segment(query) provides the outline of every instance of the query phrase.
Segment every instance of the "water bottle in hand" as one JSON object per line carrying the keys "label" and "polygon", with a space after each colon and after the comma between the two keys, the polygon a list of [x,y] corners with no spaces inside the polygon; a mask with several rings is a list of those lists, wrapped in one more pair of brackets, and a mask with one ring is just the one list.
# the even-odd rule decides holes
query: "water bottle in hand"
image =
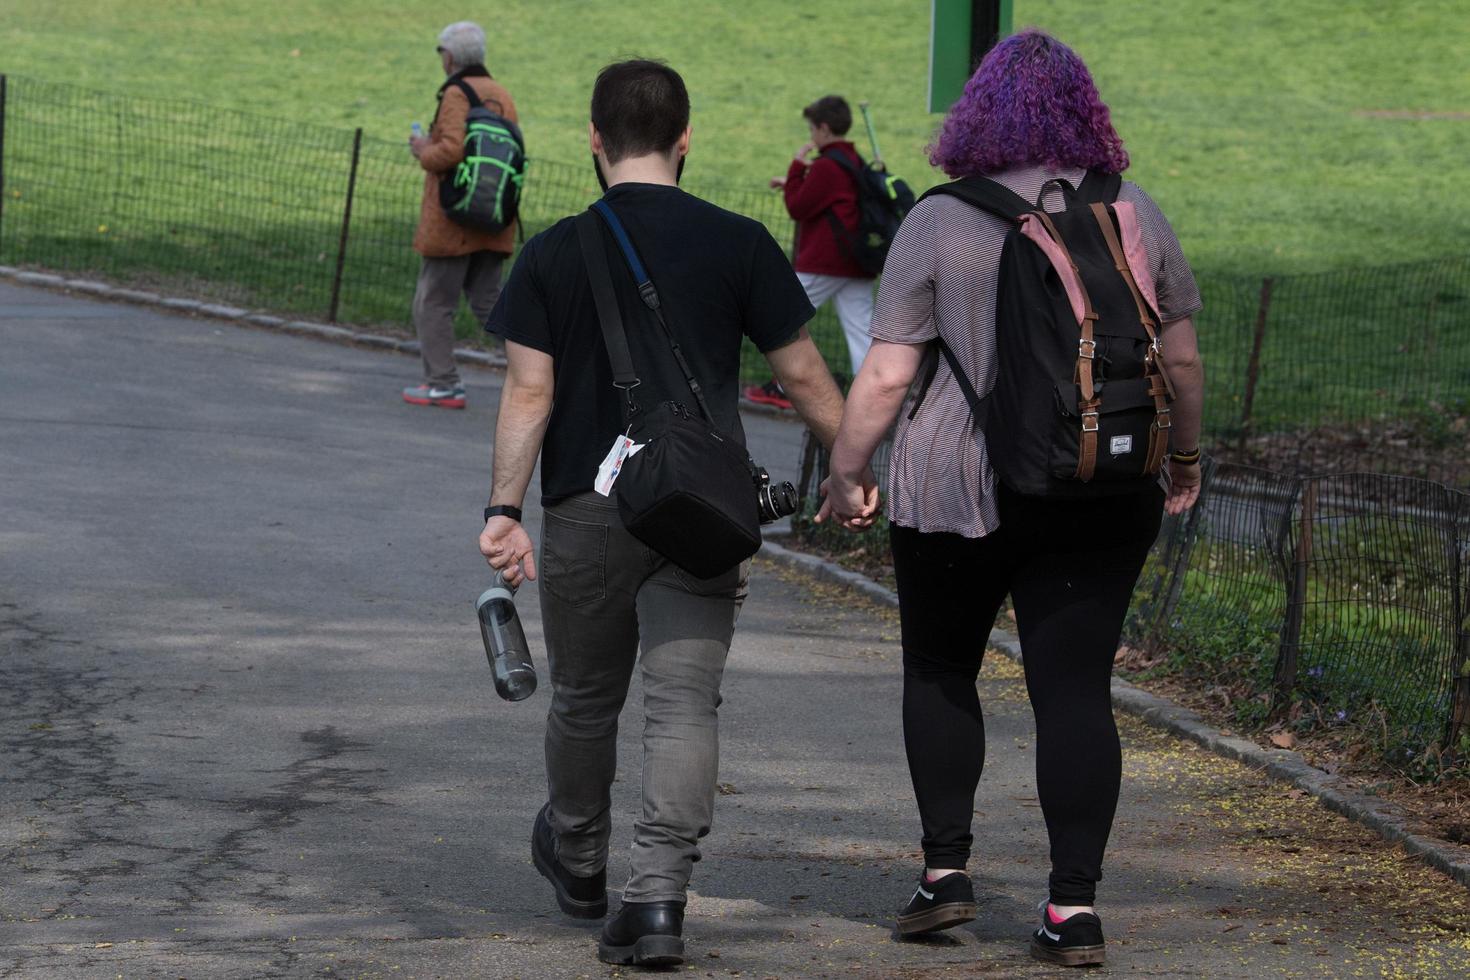
{"label": "water bottle in hand", "polygon": [[416,121],[412,123],[411,130],[412,137],[417,138],[421,138],[423,134],[422,128],[419,122]]}
{"label": "water bottle in hand", "polygon": [[495,687],[500,697],[509,701],[520,701],[530,696],[536,689],[537,677],[527,641],[514,605],[514,591],[505,581],[501,573],[497,571],[493,585],[477,599],[476,609],[486,653],[493,670]]}

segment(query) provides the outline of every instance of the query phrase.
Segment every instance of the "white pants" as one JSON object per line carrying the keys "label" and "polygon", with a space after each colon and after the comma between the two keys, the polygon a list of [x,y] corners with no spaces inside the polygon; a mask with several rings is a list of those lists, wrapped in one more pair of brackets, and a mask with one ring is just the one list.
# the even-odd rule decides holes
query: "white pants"
{"label": "white pants", "polygon": [[874,279],[860,278],[798,272],[797,276],[813,306],[820,308],[828,299],[832,300],[846,339],[851,361],[852,373],[855,378],[871,344],[870,329],[874,300],[873,291]]}

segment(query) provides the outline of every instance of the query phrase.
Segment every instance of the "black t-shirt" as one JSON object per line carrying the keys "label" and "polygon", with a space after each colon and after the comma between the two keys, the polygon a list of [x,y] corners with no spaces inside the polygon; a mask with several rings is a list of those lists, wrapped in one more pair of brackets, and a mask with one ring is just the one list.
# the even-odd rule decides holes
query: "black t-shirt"
{"label": "black t-shirt", "polygon": [[[765,227],[670,186],[624,183],[613,186],[604,197],[624,226],[658,291],[663,312],[703,392],[717,428],[744,441],[738,410],[741,339],[748,336],[763,353],[788,344],[815,313],[788,260]],[[485,329],[554,357],[554,402],[543,447],[541,477],[543,505],[592,489],[598,466],[623,428],[621,392],[615,387],[573,218],[567,218],[524,243]],[[654,314],[640,300],[627,265],[610,232],[602,235],[635,369],[642,384],[634,392],[640,407],[647,410],[668,399],[695,409],[693,397]]]}

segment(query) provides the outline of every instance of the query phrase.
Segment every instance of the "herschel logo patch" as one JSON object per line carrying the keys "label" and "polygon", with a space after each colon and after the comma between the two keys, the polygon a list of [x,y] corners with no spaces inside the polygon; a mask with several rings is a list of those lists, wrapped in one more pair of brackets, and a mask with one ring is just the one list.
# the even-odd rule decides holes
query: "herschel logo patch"
{"label": "herschel logo patch", "polygon": [[1110,453],[1115,457],[1128,454],[1132,452],[1133,444],[1133,438],[1131,435],[1113,436],[1110,441]]}

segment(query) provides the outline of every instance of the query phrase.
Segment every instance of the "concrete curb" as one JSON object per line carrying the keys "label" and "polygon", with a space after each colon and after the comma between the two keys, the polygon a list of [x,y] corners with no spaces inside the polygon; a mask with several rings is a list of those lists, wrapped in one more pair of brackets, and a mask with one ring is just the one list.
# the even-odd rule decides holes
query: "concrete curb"
{"label": "concrete curb", "polygon": [[[1328,808],[1369,828],[1470,889],[1470,858],[1450,844],[1407,831],[1401,818],[1381,802],[1342,787],[1336,777],[1309,764],[1298,752],[1276,749],[1268,750],[1250,740],[1226,735],[1203,721],[1200,715],[1115,677],[1112,681],[1112,699],[1114,706],[1140,718],[1147,724],[1193,742],[1210,751],[1261,770],[1310,794]],[[759,554],[831,584],[846,587],[878,603],[898,609],[898,595],[875,581],[820,558],[798,552],[766,539]],[[1020,643],[1013,634],[997,629],[990,634],[990,644],[1018,664],[1022,661]]]}
{"label": "concrete curb", "polygon": [[[159,307],[170,311],[238,322],[261,328],[276,330],[336,343],[351,343],[361,346],[394,351],[415,356],[421,351],[418,341],[381,334],[362,332],[335,325],[302,320],[293,320],[223,304],[209,303],[185,297],[172,297],[146,291],[124,288],[93,280],[69,278],[54,274],[0,266],[0,278],[7,278],[21,284],[83,294],[105,300],[120,301]],[[456,362],[491,368],[503,368],[506,362],[503,353],[469,349],[455,349]]]}

